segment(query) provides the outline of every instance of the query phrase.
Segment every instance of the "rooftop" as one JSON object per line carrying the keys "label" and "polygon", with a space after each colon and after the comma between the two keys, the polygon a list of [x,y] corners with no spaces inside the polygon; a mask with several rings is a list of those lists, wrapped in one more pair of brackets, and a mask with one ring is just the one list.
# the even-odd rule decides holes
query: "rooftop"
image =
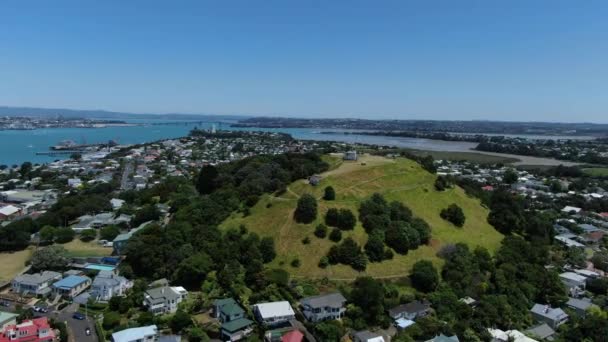
{"label": "rooftop", "polygon": [[295,315],[294,311],[288,301],[280,301],[278,302],[272,302],[255,304],[254,306],[258,311],[262,318],[273,317],[291,316]]}
{"label": "rooftop", "polygon": [[315,296],[304,298],[300,301],[303,306],[309,306],[313,308],[331,307],[336,308],[342,307],[346,301],[346,300],[342,294],[338,292],[333,293]]}
{"label": "rooftop", "polygon": [[53,285],[55,288],[70,289],[75,287],[85,282],[90,281],[90,278],[82,276],[71,275],[54,283]]}
{"label": "rooftop", "polygon": [[112,336],[112,340],[115,342],[129,342],[138,340],[142,339],[147,336],[151,336],[156,335],[158,330],[156,325],[147,326],[127,329],[113,333]]}

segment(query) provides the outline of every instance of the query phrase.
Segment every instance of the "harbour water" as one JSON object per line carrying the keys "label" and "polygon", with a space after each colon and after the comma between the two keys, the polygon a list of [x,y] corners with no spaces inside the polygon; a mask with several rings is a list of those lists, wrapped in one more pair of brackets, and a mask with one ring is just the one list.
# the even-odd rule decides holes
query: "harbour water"
{"label": "harbour water", "polygon": [[[477,144],[468,142],[453,142],[415,138],[408,138],[335,133],[331,134],[321,134],[318,129],[298,128],[267,129],[261,128],[229,128],[230,123],[221,124],[210,122],[172,121],[173,122],[146,120],[144,125],[96,128],[62,128],[27,130],[10,130],[0,131],[0,164],[9,165],[20,164],[26,161],[34,163],[45,163],[70,156],[56,156],[36,155],[36,152],[49,152],[49,147],[55,145],[64,140],[71,140],[79,144],[103,143],[114,140],[121,144],[130,144],[143,143],[185,136],[195,127],[209,129],[214,125],[219,129],[245,130],[252,131],[268,131],[288,133],[297,139],[338,141],[352,143],[361,143],[401,147],[422,150],[457,152],[466,152],[474,148]],[[137,120],[125,120],[134,123],[143,123]]]}

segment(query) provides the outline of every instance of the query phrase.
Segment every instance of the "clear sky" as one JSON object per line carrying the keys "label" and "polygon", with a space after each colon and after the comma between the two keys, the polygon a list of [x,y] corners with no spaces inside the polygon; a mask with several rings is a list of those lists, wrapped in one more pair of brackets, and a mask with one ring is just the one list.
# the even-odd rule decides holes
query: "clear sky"
{"label": "clear sky", "polygon": [[224,1],[40,0],[10,0],[0,2],[0,105],[92,109],[154,113],[164,112],[412,119],[477,119],[608,122],[608,1],[512,0],[328,1],[262,0]]}

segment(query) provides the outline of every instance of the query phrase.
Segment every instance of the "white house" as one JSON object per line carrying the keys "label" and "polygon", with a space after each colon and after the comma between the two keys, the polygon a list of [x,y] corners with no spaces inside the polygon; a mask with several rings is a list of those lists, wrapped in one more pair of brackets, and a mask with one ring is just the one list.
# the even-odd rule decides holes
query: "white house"
{"label": "white house", "polygon": [[144,301],[143,305],[147,308],[148,311],[156,315],[176,312],[178,304],[181,303],[188,293],[183,287],[178,287],[162,286],[160,287],[152,288],[147,290],[144,295]]}
{"label": "white house", "polygon": [[98,301],[109,301],[112,297],[125,295],[126,291],[133,286],[133,283],[125,278],[111,271],[100,271],[92,283],[91,296]]}
{"label": "white house", "polygon": [[255,304],[253,307],[253,310],[256,317],[260,322],[270,326],[279,324],[290,320],[295,319],[295,313],[288,301],[280,301],[278,302],[272,302]]}
{"label": "white house", "polygon": [[112,342],[150,342],[158,340],[158,329],[156,325],[147,326],[127,329],[116,332],[112,334]]}

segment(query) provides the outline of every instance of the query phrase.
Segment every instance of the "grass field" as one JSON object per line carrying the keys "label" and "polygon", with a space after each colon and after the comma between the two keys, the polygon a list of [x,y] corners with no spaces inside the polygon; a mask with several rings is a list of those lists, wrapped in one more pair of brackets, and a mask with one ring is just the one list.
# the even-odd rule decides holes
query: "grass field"
{"label": "grass field", "polygon": [[94,241],[90,242],[83,242],[79,239],[75,239],[68,243],[61,245],[68,251],[68,256],[73,257],[83,257],[92,256],[90,257],[99,256],[109,256],[112,252],[112,248],[104,247],[98,244]]}
{"label": "grass field", "polygon": [[584,168],[583,171],[587,174],[594,177],[608,177],[608,168]]}
{"label": "grass field", "polygon": [[21,251],[9,253],[8,252],[0,253],[0,282],[9,281],[25,268],[25,264],[29,259],[33,252],[33,248],[28,248],[28,249]]}
{"label": "grass field", "polygon": [[[420,259],[431,259],[439,265],[441,261],[435,254],[446,243],[465,242],[472,246],[481,245],[493,252],[499,246],[502,236],[487,223],[488,210],[481,206],[478,200],[468,197],[461,188],[456,188],[443,192],[434,191],[435,176],[425,171],[415,162],[405,159],[390,159],[373,156],[365,156],[357,162],[342,162],[339,166],[325,173],[320,184],[314,188],[302,180],[291,184],[287,192],[279,197],[266,195],[252,208],[250,216],[246,217],[235,213],[223,223],[222,228],[238,227],[241,223],[262,236],[274,236],[278,255],[271,266],[287,268],[292,275],[314,278],[327,277],[334,280],[351,280],[360,274],[344,264],[321,269],[317,265],[320,258],[325,255],[333,243],[328,239],[319,239],[313,235],[314,227],[321,222],[327,209],[331,207],[349,208],[357,215],[360,202],[375,192],[382,193],[387,200],[398,200],[410,207],[415,214],[428,222],[432,229],[432,240],[430,244],[409,252],[406,256],[396,255],[394,259],[380,263],[369,263],[367,269],[364,273],[379,278],[395,278],[407,275],[413,263]],[[308,225],[294,223],[293,214],[298,196],[308,192],[314,194],[319,199],[319,214],[316,222]],[[466,216],[466,222],[463,228],[457,228],[439,217],[439,212],[453,202],[461,206]],[[367,235],[359,222],[354,230],[343,234],[344,237],[350,236],[363,245],[367,239]],[[323,188],[330,184],[336,189],[337,200],[329,202],[321,200]],[[297,257],[301,260],[301,266],[297,268],[290,267],[290,261]],[[312,243],[305,245],[300,240],[308,236]]]}

